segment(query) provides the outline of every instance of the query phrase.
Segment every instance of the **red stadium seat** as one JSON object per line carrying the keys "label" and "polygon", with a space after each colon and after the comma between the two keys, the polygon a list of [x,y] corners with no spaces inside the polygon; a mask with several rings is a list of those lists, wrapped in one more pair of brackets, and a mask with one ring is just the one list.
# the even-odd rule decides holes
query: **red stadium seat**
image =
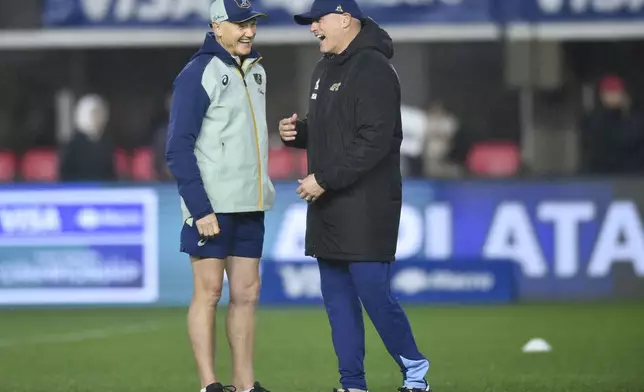
{"label": "red stadium seat", "polygon": [[114,155],[114,161],[115,169],[117,176],[121,179],[127,179],[131,177],[130,168],[130,160],[127,151],[121,148],[116,148]]}
{"label": "red stadium seat", "polygon": [[59,158],[57,150],[54,148],[35,148],[28,151],[23,155],[20,166],[20,171],[24,181],[47,182],[54,182],[59,180]]}
{"label": "red stadium seat", "polygon": [[132,165],[131,167],[132,171],[131,175],[133,180],[144,181],[152,181],[157,178],[154,165],[154,152],[151,147],[141,147],[134,150],[132,156]]}
{"label": "red stadium seat", "polygon": [[0,182],[12,182],[15,178],[17,162],[17,158],[13,152],[5,150],[0,150]]}
{"label": "red stadium seat", "polygon": [[292,179],[294,172],[295,162],[293,154],[288,148],[269,148],[268,167],[268,173],[272,180],[283,180]]}
{"label": "red stadium seat", "polygon": [[474,146],[469,153],[467,159],[467,165],[470,172],[475,175],[495,177],[502,177],[515,175],[519,170],[521,163],[520,150],[516,143],[509,142],[483,142]]}
{"label": "red stadium seat", "polygon": [[306,177],[308,174],[308,160],[306,150],[299,150],[296,152],[297,168],[297,172],[299,177],[302,178]]}

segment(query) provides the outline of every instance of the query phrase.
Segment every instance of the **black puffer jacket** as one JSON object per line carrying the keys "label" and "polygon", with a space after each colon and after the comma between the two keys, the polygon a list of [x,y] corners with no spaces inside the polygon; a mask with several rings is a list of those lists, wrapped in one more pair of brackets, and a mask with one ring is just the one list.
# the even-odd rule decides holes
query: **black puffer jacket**
{"label": "black puffer jacket", "polygon": [[367,19],[358,35],[343,54],[323,57],[313,72],[307,118],[297,123],[298,138],[286,145],[307,149],[309,173],[315,174],[316,180],[327,192],[308,207],[306,242],[306,255],[319,258],[352,261],[393,261],[395,256],[400,216],[402,193],[400,166],[400,146],[402,141],[400,84],[396,73],[389,61],[393,56],[392,39],[374,21]]}

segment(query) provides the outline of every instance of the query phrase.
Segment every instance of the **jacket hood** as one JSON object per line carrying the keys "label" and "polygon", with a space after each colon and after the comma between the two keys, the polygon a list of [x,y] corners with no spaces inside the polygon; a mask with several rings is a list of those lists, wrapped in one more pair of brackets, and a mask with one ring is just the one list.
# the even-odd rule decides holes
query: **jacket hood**
{"label": "jacket hood", "polygon": [[[236,65],[237,64],[235,60],[230,53],[225,50],[217,41],[213,32],[207,33],[203,43],[200,49],[192,56],[191,60],[203,55],[211,55],[217,57],[223,61],[232,65]],[[252,48],[250,54],[245,58],[257,58],[261,57],[259,53]]]}
{"label": "jacket hood", "polygon": [[354,40],[350,44],[344,52],[338,56],[342,62],[349,58],[359,51],[368,49],[375,50],[382,53],[388,60],[394,57],[394,48],[392,39],[387,32],[383,29],[371,18],[367,18],[362,21],[362,28]]}

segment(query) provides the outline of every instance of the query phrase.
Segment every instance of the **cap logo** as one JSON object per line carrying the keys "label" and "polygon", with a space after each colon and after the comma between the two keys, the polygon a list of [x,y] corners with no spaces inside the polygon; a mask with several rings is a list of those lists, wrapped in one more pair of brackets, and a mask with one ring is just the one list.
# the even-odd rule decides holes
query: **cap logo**
{"label": "cap logo", "polygon": [[343,13],[344,11],[341,5],[338,5],[336,8],[336,12],[340,12]]}
{"label": "cap logo", "polygon": [[238,7],[244,9],[246,9],[251,8],[251,4],[250,0],[234,0]]}

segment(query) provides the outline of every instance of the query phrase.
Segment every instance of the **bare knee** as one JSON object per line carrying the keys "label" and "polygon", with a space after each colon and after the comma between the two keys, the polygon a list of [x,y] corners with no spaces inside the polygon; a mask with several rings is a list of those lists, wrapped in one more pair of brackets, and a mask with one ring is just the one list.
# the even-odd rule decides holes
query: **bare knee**
{"label": "bare knee", "polygon": [[224,260],[190,257],[193,265],[194,285],[193,302],[205,306],[210,306],[215,307],[220,301],[222,294],[224,267]]}
{"label": "bare knee", "polygon": [[261,285],[259,279],[251,281],[245,282],[241,284],[231,284],[230,291],[230,304],[238,306],[255,306],[257,303],[259,298],[260,288]]}
{"label": "bare knee", "polygon": [[194,296],[194,301],[207,306],[215,307],[219,302],[221,298],[222,294],[222,288],[220,284],[214,283],[212,284],[204,285],[199,288],[195,287]]}

